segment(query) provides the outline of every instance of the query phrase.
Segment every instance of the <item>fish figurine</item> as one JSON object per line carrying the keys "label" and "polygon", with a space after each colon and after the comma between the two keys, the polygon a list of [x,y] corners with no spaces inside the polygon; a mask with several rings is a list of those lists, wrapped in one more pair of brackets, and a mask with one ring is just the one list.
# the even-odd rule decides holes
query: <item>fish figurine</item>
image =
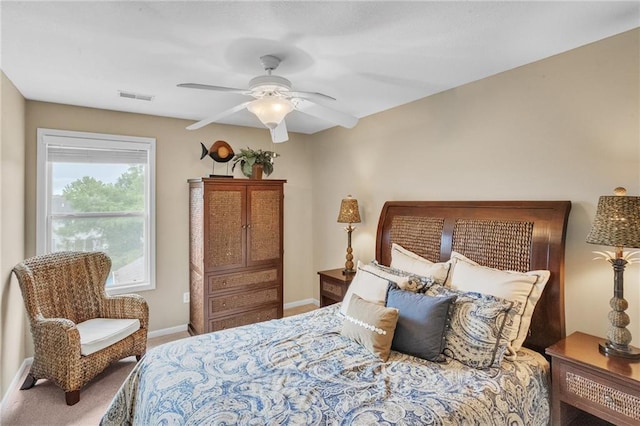
{"label": "fish figurine", "polygon": [[202,153],[200,160],[208,156],[216,162],[224,163],[230,161],[234,156],[234,152],[230,145],[226,141],[219,140],[214,142],[209,149],[201,142]]}

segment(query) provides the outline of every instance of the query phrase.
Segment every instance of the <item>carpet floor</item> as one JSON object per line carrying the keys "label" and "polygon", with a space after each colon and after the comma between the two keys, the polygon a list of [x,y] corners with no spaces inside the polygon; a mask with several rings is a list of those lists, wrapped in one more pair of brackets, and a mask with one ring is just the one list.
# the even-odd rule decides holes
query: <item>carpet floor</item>
{"label": "carpet floor", "polygon": [[[134,357],[129,357],[111,365],[82,389],[80,393],[80,401],[72,406],[66,406],[64,392],[52,383],[46,380],[40,380],[33,388],[23,391],[18,390],[25,379],[28,369],[23,374],[19,381],[16,389],[9,390],[2,405],[2,410],[0,414],[0,426],[56,426],[60,425],[87,426],[94,426],[98,425],[113,397],[137,362]],[[187,331],[149,339],[147,347],[149,349],[167,342],[188,337]],[[316,309],[316,305],[306,305],[285,310],[285,317]]]}

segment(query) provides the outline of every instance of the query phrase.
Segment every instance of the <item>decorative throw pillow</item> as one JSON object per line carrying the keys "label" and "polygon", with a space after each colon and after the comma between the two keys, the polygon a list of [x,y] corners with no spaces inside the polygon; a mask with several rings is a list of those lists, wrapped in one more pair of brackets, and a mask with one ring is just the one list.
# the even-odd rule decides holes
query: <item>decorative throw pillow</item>
{"label": "decorative throw pillow", "polygon": [[449,267],[449,263],[445,262],[437,263],[432,262],[408,250],[397,244],[392,243],[391,256],[391,267],[397,269],[409,272],[420,276],[429,277],[433,277],[434,281],[438,283],[444,283],[447,277]]}
{"label": "decorative throw pillow", "polygon": [[390,287],[387,298],[387,307],[396,308],[400,311],[391,349],[432,361],[437,361],[441,359],[441,354],[444,348],[445,333],[448,323],[450,306],[457,296],[435,297],[409,292]]}
{"label": "decorative throw pillow", "polygon": [[367,301],[355,294],[351,296],[350,303],[342,325],[341,334],[355,341],[370,351],[384,361],[388,359],[398,318],[398,309],[381,306]]}
{"label": "decorative throw pillow", "polygon": [[389,279],[358,261],[356,269],[356,273],[344,297],[340,311],[344,315],[346,315],[351,299],[351,295],[355,294],[367,301],[384,306],[389,284]]}
{"label": "decorative throw pillow", "polygon": [[413,274],[409,272],[400,270],[379,264],[376,260],[373,260],[370,265],[371,268],[375,268],[380,276],[388,277],[389,281],[394,282],[401,290],[416,292],[422,292],[429,286],[436,282],[433,277],[426,277]]}
{"label": "decorative throw pillow", "polygon": [[345,295],[340,312],[345,315],[349,304],[350,296],[355,293],[364,299],[371,302],[384,305],[386,298],[389,283],[393,283],[403,290],[416,291],[422,291],[429,285],[433,283],[432,277],[420,277],[405,271],[398,270],[381,265],[374,261],[370,264],[364,264],[358,261],[356,269],[356,273]]}
{"label": "decorative throw pillow", "polygon": [[445,335],[445,347],[442,354],[455,359],[468,366],[475,368],[498,367],[503,360],[511,336],[514,332],[514,317],[519,308],[519,303],[478,293],[458,291],[435,284],[427,290],[425,294],[438,297],[446,297],[457,296],[450,313],[450,323]]}
{"label": "decorative throw pillow", "polygon": [[520,309],[514,319],[516,328],[508,349],[509,355],[514,356],[521,347],[527,336],[533,312],[538,301],[550,276],[550,272],[545,270],[530,271],[525,273],[495,269],[482,266],[458,253],[452,252],[452,259],[455,259],[455,264],[451,269],[448,281],[448,286],[454,289],[469,292],[476,292],[490,295],[520,303]]}

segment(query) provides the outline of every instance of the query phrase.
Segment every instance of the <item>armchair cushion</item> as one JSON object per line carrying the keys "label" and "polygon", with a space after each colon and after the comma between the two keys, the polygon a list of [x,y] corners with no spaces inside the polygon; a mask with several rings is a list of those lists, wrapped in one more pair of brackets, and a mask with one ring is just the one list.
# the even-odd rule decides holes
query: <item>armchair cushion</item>
{"label": "armchair cushion", "polygon": [[140,321],[137,319],[122,319],[96,318],[79,323],[76,326],[80,335],[81,355],[86,356],[112,345],[130,335],[140,329]]}

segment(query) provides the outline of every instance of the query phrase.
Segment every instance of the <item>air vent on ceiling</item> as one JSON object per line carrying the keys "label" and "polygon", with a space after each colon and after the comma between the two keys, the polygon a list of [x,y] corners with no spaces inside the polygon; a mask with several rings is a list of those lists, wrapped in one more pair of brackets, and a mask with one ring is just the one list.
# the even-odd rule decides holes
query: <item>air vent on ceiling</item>
{"label": "air vent on ceiling", "polygon": [[133,99],[147,101],[151,101],[154,97],[153,95],[149,95],[139,94],[131,92],[119,91],[119,95],[120,97]]}

